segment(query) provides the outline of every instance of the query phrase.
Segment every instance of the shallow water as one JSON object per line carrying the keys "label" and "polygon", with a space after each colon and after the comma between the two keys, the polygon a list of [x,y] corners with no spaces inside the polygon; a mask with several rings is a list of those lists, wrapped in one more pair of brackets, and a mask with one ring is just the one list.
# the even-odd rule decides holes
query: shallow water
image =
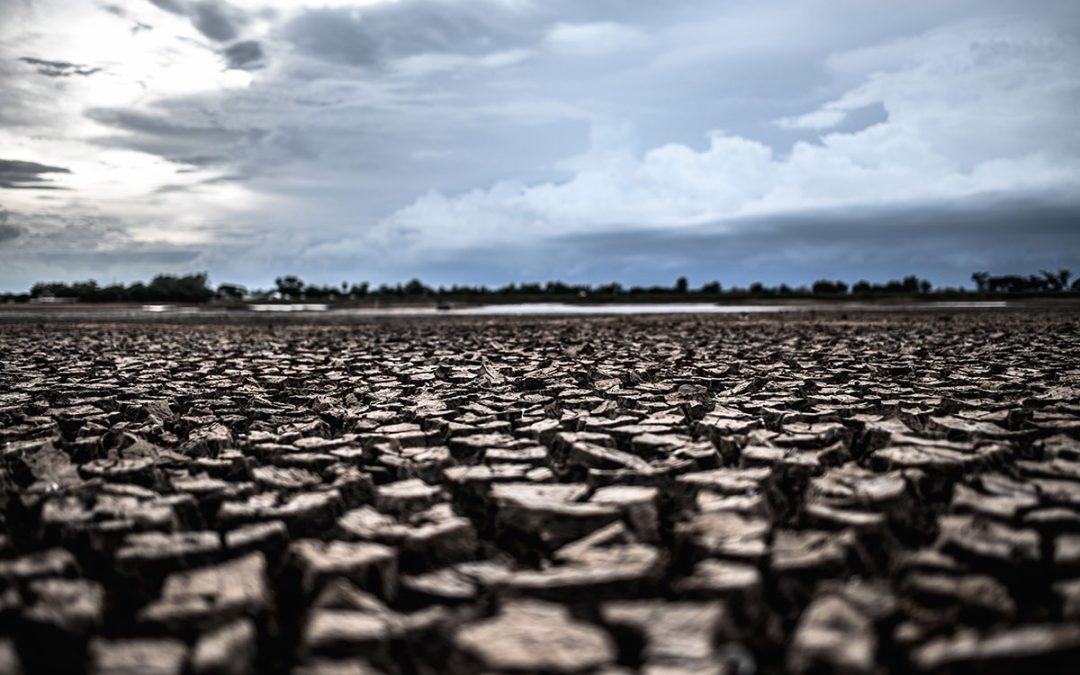
{"label": "shallow water", "polygon": [[595,316],[613,315],[633,316],[675,314],[690,315],[787,313],[873,311],[878,312],[893,312],[927,310],[971,310],[1004,308],[1018,305],[1004,301],[974,301],[970,302],[929,302],[897,304],[865,302],[769,304],[655,303],[573,304],[567,303],[531,303],[482,305],[440,310],[432,306],[408,307],[352,307],[340,308],[318,303],[269,304],[252,304],[240,309],[215,306],[193,306],[160,304],[146,305],[109,305],[73,304],[60,306],[22,305],[0,306],[0,319],[15,321],[42,319],[77,320],[128,320],[146,317],[192,316],[241,318],[247,315],[287,313],[291,315],[333,317],[490,316]]}
{"label": "shallow water", "polygon": [[258,312],[323,312],[328,310],[328,305],[321,303],[295,304],[252,304],[247,306],[250,310]]}
{"label": "shallow water", "polygon": [[590,315],[711,314],[828,311],[862,309],[870,309],[882,311],[939,308],[982,308],[1005,307],[1006,301],[995,302],[924,303],[896,305],[884,305],[868,303],[824,303],[781,305],[726,305],[711,303],[652,303],[581,305],[561,303],[538,303],[503,305],[490,305],[454,310],[445,313],[468,315],[542,315],[559,314]]}

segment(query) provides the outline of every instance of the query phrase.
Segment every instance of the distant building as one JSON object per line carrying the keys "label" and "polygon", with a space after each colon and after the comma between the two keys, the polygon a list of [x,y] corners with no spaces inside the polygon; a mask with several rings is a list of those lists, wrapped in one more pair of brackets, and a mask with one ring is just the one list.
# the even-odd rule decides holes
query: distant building
{"label": "distant building", "polygon": [[72,297],[58,297],[51,291],[46,290],[34,297],[30,298],[29,303],[36,304],[68,304],[78,302],[78,298]]}
{"label": "distant building", "polygon": [[250,295],[246,287],[236,284],[221,284],[218,288],[215,296],[217,300],[234,301],[239,301],[248,299]]}

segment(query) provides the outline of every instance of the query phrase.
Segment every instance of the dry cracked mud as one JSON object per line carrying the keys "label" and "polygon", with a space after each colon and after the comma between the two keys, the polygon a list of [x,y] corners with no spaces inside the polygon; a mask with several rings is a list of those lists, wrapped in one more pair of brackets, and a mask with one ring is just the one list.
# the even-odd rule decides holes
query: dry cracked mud
{"label": "dry cracked mud", "polygon": [[702,318],[394,320],[337,325],[303,323],[0,325],[0,673],[294,673],[298,675],[482,673],[686,674],[956,672],[1077,672],[1080,650],[1080,314],[1024,312]]}

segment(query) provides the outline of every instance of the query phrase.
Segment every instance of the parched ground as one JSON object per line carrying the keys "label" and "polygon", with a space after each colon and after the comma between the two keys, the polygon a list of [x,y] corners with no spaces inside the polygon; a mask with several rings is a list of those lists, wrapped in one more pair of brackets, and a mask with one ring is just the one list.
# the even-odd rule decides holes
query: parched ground
{"label": "parched ground", "polygon": [[909,313],[818,316],[532,320],[399,320],[342,325],[248,324],[5,325],[0,331],[0,673],[249,673],[346,674],[526,673],[1027,672],[1080,672],[1080,313],[980,312],[953,316]]}

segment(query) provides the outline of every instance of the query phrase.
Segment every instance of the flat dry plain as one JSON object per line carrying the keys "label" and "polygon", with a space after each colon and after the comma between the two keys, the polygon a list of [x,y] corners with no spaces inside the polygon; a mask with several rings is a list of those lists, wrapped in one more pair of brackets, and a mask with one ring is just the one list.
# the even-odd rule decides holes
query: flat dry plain
{"label": "flat dry plain", "polygon": [[581,673],[1080,672],[1080,313],[999,312],[561,319],[435,319],[306,324],[301,320],[0,325],[0,673],[295,673],[300,674]]}

